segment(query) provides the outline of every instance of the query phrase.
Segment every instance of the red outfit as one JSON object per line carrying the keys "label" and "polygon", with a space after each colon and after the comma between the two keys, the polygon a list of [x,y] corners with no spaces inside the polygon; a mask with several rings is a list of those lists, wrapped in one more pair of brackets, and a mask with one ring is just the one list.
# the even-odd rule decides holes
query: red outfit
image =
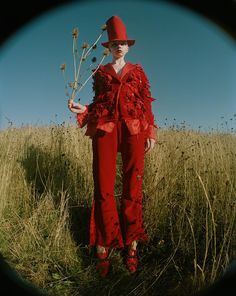
{"label": "red outfit", "polygon": [[[154,117],[152,111],[151,102],[155,100],[151,97],[148,80],[142,68],[139,64],[126,63],[120,76],[117,75],[112,65],[110,63],[99,67],[94,76],[94,80],[93,87],[95,94],[93,101],[82,114],[77,114],[77,120],[80,127],[87,125],[86,135],[92,139],[93,157],[94,198],[93,200],[90,224],[90,245],[100,245],[108,247],[121,248],[135,240],[148,240],[148,236],[145,232],[142,217],[142,182],[144,167],[144,158],[145,142],[147,138],[151,138],[156,139]],[[121,208],[121,222],[120,224],[114,194],[114,189],[116,174],[116,162],[117,152],[121,152],[123,167],[123,189],[120,202]]]}
{"label": "red outfit", "polygon": [[85,112],[77,115],[77,119],[78,123],[81,128],[87,124],[87,129],[85,135],[92,137],[96,132],[97,129],[103,130],[110,133],[113,129],[118,119],[123,118],[131,134],[133,135],[137,134],[141,131],[146,131],[146,138],[151,138],[156,139],[155,129],[157,126],[154,122],[154,118],[151,107],[151,102],[155,100],[151,96],[149,86],[149,82],[141,66],[137,64],[126,63],[122,71],[121,76],[117,75],[112,65],[110,63],[100,67],[93,77],[94,79],[93,87],[95,94],[93,102],[89,105],[86,105],[87,108]]}

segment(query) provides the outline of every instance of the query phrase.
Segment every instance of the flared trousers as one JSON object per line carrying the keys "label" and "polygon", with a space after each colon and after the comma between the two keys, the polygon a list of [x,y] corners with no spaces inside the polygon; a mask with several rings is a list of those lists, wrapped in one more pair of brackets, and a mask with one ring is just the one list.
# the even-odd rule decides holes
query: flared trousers
{"label": "flared trousers", "polygon": [[[93,169],[94,191],[90,221],[90,246],[99,245],[114,248],[122,248],[128,245],[133,241],[148,241],[149,238],[144,229],[142,205],[142,188],[144,168],[145,144],[145,135],[143,131],[136,135],[130,135],[128,128],[123,120],[119,120],[110,134],[101,130],[97,130],[97,133],[92,137],[93,159]],[[122,164],[122,194],[119,200],[120,204],[120,218],[118,213],[116,201],[114,194],[116,175],[116,161],[118,152],[121,152]]]}

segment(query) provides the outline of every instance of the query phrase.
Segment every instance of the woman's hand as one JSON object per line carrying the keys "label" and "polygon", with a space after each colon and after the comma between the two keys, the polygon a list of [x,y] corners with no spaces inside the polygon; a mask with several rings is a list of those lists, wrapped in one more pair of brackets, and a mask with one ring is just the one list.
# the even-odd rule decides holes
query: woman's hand
{"label": "woman's hand", "polygon": [[145,153],[149,152],[150,151],[154,148],[155,142],[155,140],[151,138],[147,138],[146,140],[145,147]]}
{"label": "woman's hand", "polygon": [[68,102],[68,107],[71,112],[78,113],[82,113],[86,111],[86,106],[83,105],[79,103],[75,103],[72,99],[69,99]]}

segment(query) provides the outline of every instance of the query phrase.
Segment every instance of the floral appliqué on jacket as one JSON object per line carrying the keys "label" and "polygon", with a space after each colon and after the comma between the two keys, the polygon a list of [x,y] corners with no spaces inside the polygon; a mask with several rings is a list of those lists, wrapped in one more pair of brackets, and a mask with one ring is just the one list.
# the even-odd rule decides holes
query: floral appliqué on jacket
{"label": "floral appliqu\u00e9 on jacket", "polygon": [[110,63],[105,65],[101,65],[94,75],[93,78],[93,86],[94,96],[91,104],[87,105],[86,111],[81,114],[77,114],[77,119],[78,123],[81,128],[87,124],[87,130],[85,134],[92,137],[98,128],[110,133],[112,131],[116,122],[122,118],[125,122],[131,134],[137,134],[141,131],[146,131],[146,137],[148,137],[156,139],[155,127],[157,128],[152,110],[152,106],[151,104],[155,99],[151,97],[150,86],[148,79],[141,65],[137,64],[126,63],[120,76],[118,76]]}

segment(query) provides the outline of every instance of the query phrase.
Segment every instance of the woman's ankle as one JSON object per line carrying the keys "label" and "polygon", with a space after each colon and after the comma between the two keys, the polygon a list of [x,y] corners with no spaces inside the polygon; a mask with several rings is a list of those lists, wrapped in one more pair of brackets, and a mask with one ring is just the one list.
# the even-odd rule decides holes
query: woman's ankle
{"label": "woman's ankle", "polygon": [[128,247],[129,250],[136,250],[137,248],[137,241],[133,241]]}
{"label": "woman's ankle", "polygon": [[106,252],[106,248],[103,246],[97,245],[96,247],[97,253],[105,253]]}

